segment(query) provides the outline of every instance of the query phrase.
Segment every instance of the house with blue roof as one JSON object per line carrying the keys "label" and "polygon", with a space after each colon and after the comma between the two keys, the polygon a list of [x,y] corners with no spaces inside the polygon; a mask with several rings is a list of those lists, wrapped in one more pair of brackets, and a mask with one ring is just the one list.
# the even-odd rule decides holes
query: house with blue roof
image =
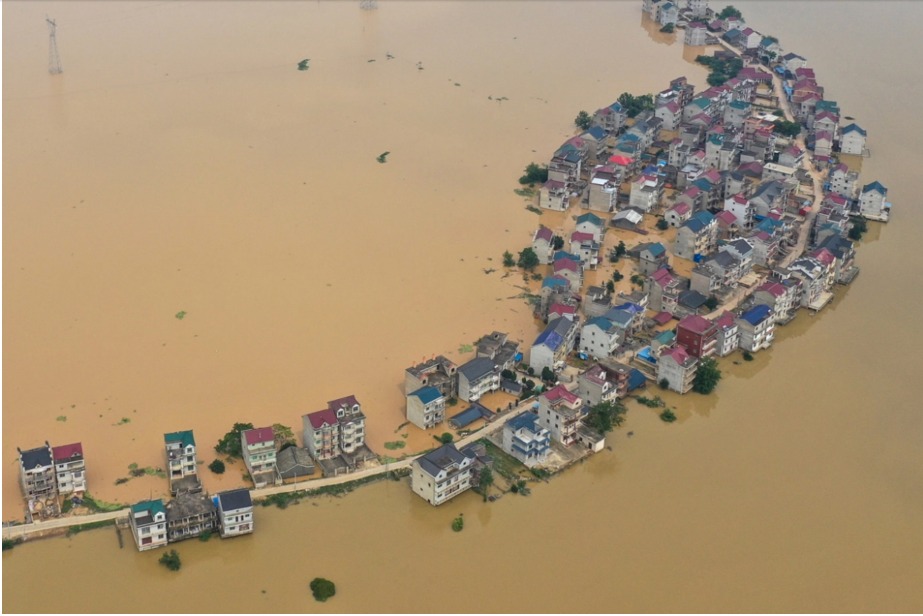
{"label": "house with blue roof", "polygon": [[608,358],[618,347],[624,341],[626,330],[607,318],[603,316],[593,318],[586,322],[581,331],[580,350],[597,359]]}
{"label": "house with blue roof", "polygon": [[167,466],[167,474],[172,495],[176,495],[181,492],[200,492],[202,488],[197,476],[196,446],[192,430],[186,430],[177,432],[166,433],[164,437]]}
{"label": "house with blue roof", "polygon": [[20,472],[20,483],[24,497],[28,500],[35,500],[45,505],[45,501],[51,499],[56,504],[58,494],[52,448],[46,441],[44,446],[24,451],[18,448]]}
{"label": "house with blue roof", "polygon": [[883,186],[880,182],[875,181],[864,186],[861,191],[859,201],[860,214],[865,218],[878,221],[887,222],[890,216],[891,205],[887,200],[887,188]]}
{"label": "house with blue roof", "polygon": [[639,260],[639,268],[641,275],[647,276],[652,274],[668,264],[668,254],[665,246],[659,242],[645,242],[628,253],[631,256],[636,253]]}
{"label": "house with blue roof", "polygon": [[620,129],[626,118],[626,114],[621,104],[616,101],[610,105],[602,108],[596,111],[593,116],[593,124],[602,128],[609,134],[616,134]]}
{"label": "house with blue roof", "polygon": [[431,386],[426,386],[409,393],[406,399],[406,419],[420,428],[425,430],[436,426],[445,420],[445,408],[446,398],[439,389]]}
{"label": "house with blue roof", "polygon": [[530,468],[543,464],[547,458],[551,445],[551,432],[540,425],[537,416],[530,412],[525,412],[507,421],[504,425],[502,435],[502,446],[503,450]]}
{"label": "house with blue roof", "polygon": [[601,243],[605,228],[605,221],[591,212],[588,212],[579,216],[576,220],[576,224],[575,231],[582,233],[589,233],[593,235],[593,240]]}
{"label": "house with blue roof", "polygon": [[587,160],[590,165],[595,165],[603,161],[607,148],[610,144],[610,139],[608,134],[602,126],[594,125],[580,135],[588,147],[588,151]]}
{"label": "house with blue roof", "polygon": [[129,523],[138,551],[144,551],[164,546],[168,544],[167,532],[167,522],[166,509],[161,499],[140,501],[130,507]]}
{"label": "house with blue roof", "polygon": [[762,349],[768,349],[772,344],[774,337],[774,315],[771,307],[764,304],[758,304],[748,309],[738,317],[737,322],[740,336],[739,340],[740,348],[750,352],[756,352]]}
{"label": "house with blue roof", "polygon": [[697,255],[706,255],[712,252],[716,247],[718,230],[717,222],[713,215],[706,211],[698,211],[677,229],[673,247],[673,254],[679,257],[691,260],[695,259]]}
{"label": "house with blue roof", "polygon": [[573,349],[578,327],[578,322],[562,317],[550,321],[543,332],[537,337],[531,348],[529,361],[529,365],[536,373],[540,373],[544,367],[554,370],[557,364],[564,362],[566,357]]}

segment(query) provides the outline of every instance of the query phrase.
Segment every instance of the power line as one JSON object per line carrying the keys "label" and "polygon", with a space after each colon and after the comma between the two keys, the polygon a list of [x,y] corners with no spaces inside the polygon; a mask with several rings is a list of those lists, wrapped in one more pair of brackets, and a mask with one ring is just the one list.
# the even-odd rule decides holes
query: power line
{"label": "power line", "polygon": [[51,19],[46,14],[46,23],[48,24],[49,32],[49,73],[53,75],[62,73],[63,69],[62,68],[56,42],[56,24],[55,20]]}

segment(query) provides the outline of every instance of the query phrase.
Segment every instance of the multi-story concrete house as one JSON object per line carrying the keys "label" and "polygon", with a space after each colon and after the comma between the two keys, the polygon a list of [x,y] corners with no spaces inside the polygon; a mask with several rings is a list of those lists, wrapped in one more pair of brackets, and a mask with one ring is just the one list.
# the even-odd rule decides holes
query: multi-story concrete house
{"label": "multi-story concrete house", "polygon": [[223,492],[216,494],[218,525],[220,536],[224,538],[252,533],[254,521],[253,517],[254,507],[249,490],[242,488]]}
{"label": "multi-story concrete house", "polygon": [[130,507],[129,523],[138,551],[144,551],[165,546],[168,542],[167,535],[167,525],[166,510],[163,503],[160,499],[142,501]]}
{"label": "multi-story concrete house", "polygon": [[167,538],[168,542],[173,542],[195,537],[208,533],[218,528],[218,519],[215,504],[207,494],[183,492],[165,504],[166,514]]}
{"label": "multi-story concrete house", "polygon": [[819,310],[832,298],[832,294],[827,292],[827,267],[811,256],[804,256],[794,261],[789,267],[790,273],[801,280],[802,294],[800,300],[800,305],[815,310]]}
{"label": "multi-story concrete house", "polygon": [[513,368],[516,362],[516,357],[519,356],[519,343],[509,339],[508,334],[503,332],[495,331],[481,337],[476,344],[476,357],[489,357],[501,370],[509,370]]}
{"label": "multi-story concrete house", "polygon": [[557,211],[562,211],[566,210],[569,204],[569,200],[570,184],[560,180],[554,179],[549,179],[544,183],[540,189],[539,198],[539,206],[542,208]]}
{"label": "multi-story concrete house", "polygon": [[784,324],[793,319],[800,304],[801,286],[800,278],[794,277],[788,278],[766,281],[755,290],[752,296],[754,303],[769,306],[772,312],[774,322]]}
{"label": "multi-story concrete house", "polygon": [[540,225],[534,234],[531,246],[541,264],[550,264],[552,261],[552,256],[554,252],[553,242],[554,236],[553,232],[548,228]]}
{"label": "multi-story concrete house", "polygon": [[649,302],[649,308],[656,311],[675,312],[680,293],[685,290],[686,285],[668,269],[662,268],[645,280],[644,291],[648,294]]}
{"label": "multi-story concrete house", "polygon": [[197,474],[196,446],[192,430],[167,433],[164,436],[167,471],[171,494],[175,496],[182,492],[197,492],[202,490]]}
{"label": "multi-story concrete house", "polygon": [[539,407],[538,412],[539,424],[549,430],[553,439],[568,447],[578,441],[578,433],[579,423],[583,416],[583,402],[581,398],[567,390],[563,385],[558,385],[539,395]]}
{"label": "multi-story concrete house", "polygon": [[843,154],[858,155],[863,155],[865,151],[866,145],[867,132],[855,123],[852,123],[843,128],[840,140],[840,149]]}
{"label": "multi-story concrete house", "polygon": [[698,315],[689,315],[680,320],[676,329],[676,342],[695,358],[702,358],[709,357],[717,352],[718,327],[710,320]]}
{"label": "multi-story concrete house", "polygon": [[635,248],[632,253],[637,252],[639,263],[639,270],[641,274],[647,277],[668,264],[668,255],[665,246],[657,241],[652,243],[644,243]]}
{"label": "multi-story concrete house", "polygon": [[573,321],[562,317],[549,322],[545,329],[536,339],[531,348],[529,360],[529,366],[539,374],[545,366],[553,370],[559,362],[563,362],[566,357],[573,349],[578,327],[577,321]]}
{"label": "multi-story concrete house", "polygon": [[699,361],[687,352],[682,346],[663,350],[657,363],[657,378],[658,382],[666,380],[669,389],[682,394],[686,393],[692,388]]}
{"label": "multi-story concrete house", "polygon": [[712,214],[706,211],[701,211],[696,213],[677,230],[673,250],[674,254],[679,257],[691,260],[697,255],[709,254],[715,247],[717,240],[717,223]]}
{"label": "multi-story concrete house", "polygon": [[580,350],[596,358],[608,358],[624,340],[625,330],[603,316],[588,320],[581,330]]}
{"label": "multi-story concrete house", "polygon": [[652,174],[648,175],[642,174],[632,182],[629,203],[630,207],[634,207],[648,213],[658,206],[663,194],[664,185],[663,180],[660,176]]}
{"label": "multi-story concrete house", "polygon": [[247,469],[256,488],[261,488],[271,483],[275,484],[282,483],[276,465],[276,457],[275,436],[271,426],[255,429],[241,431],[241,449],[244,462]]}
{"label": "multi-story concrete house", "polygon": [[748,101],[742,100],[732,100],[725,108],[723,117],[723,121],[726,126],[738,130],[742,130],[745,120],[750,116],[751,105]]}
{"label": "multi-story concrete house", "polygon": [[686,0],[686,6],[694,18],[704,18],[708,16],[709,12],[709,0]]}
{"label": "multi-story concrete house", "polygon": [[717,354],[721,357],[726,356],[739,348],[739,340],[740,336],[739,327],[733,314],[728,311],[724,311],[714,322],[717,328]]}
{"label": "multi-story concrete house", "polygon": [[781,61],[786,71],[794,74],[796,70],[807,67],[807,62],[805,58],[794,53],[788,53],[782,56]]}
{"label": "multi-story concrete house", "polygon": [[588,205],[591,210],[609,213],[616,209],[618,195],[622,174],[612,165],[595,166],[591,174],[588,193]]}
{"label": "multi-story concrete house", "polygon": [[664,213],[664,219],[670,227],[677,228],[691,218],[692,212],[692,206],[686,202],[678,202]]}
{"label": "multi-story concrete house", "polygon": [[436,388],[427,386],[408,394],[406,402],[406,414],[408,421],[422,429],[429,429],[445,421],[445,396]]}
{"label": "multi-story concrete house", "polygon": [[568,280],[572,288],[579,288],[582,283],[582,268],[579,259],[575,260],[567,258],[560,258],[555,260],[552,266],[553,275],[562,277]]}
{"label": "multi-story concrete house", "polygon": [[317,460],[325,460],[332,459],[340,455],[340,425],[337,420],[336,413],[328,408],[311,413],[302,416],[303,426],[303,441],[309,453]]}
{"label": "multi-story concrete house", "polygon": [[457,393],[457,365],[445,357],[440,355],[405,370],[404,392],[414,391],[425,386],[434,386],[447,398],[455,397]]}
{"label": "multi-story concrete house", "polygon": [[342,453],[348,456],[352,456],[365,445],[365,416],[358,401],[355,396],[352,395],[328,402],[328,409],[335,413],[339,426],[339,447]]}
{"label": "multi-story concrete house", "polygon": [[754,352],[771,347],[774,337],[774,323],[772,311],[769,306],[758,304],[743,312],[737,320],[740,331],[740,347],[747,351]]}
{"label": "multi-story concrete house", "polygon": [[699,21],[694,21],[687,25],[684,35],[684,44],[690,46],[702,46],[707,44],[709,34],[706,23]]}
{"label": "multi-story concrete house", "polygon": [[576,394],[584,400],[587,404],[592,406],[604,402],[612,402],[627,395],[631,369],[621,364],[605,365],[596,363],[578,375]]}
{"label": "multi-story concrete house", "polygon": [[675,100],[671,100],[657,106],[655,110],[655,116],[661,120],[663,130],[672,131],[676,130],[679,126],[682,120],[682,106]]}
{"label": "multi-story concrete house", "polygon": [[418,458],[412,463],[411,488],[413,492],[434,506],[438,506],[472,487],[472,468],[474,460],[461,453],[454,445],[450,443]]}
{"label": "multi-story concrete house", "polygon": [[551,442],[551,432],[539,424],[538,416],[530,412],[525,412],[507,421],[504,425],[502,435],[502,446],[503,450],[530,468],[544,463],[550,450]]}
{"label": "multi-story concrete house", "polygon": [[854,196],[859,175],[857,172],[850,171],[846,164],[841,163],[831,168],[828,177],[829,191],[846,198],[850,199]]}
{"label": "multi-story concrete house", "polygon": [[59,495],[65,495],[85,492],[87,488],[86,479],[86,467],[81,442],[51,448],[54,463],[57,488]]}
{"label": "multi-story concrete house", "polygon": [[621,128],[626,118],[626,114],[621,104],[616,101],[610,105],[596,111],[593,116],[593,124],[601,126],[606,131],[611,134],[617,134]]}
{"label": "multi-story concrete house", "polygon": [[458,393],[460,399],[470,402],[475,402],[487,393],[498,390],[500,386],[500,374],[501,370],[489,357],[477,357],[459,367],[458,371],[459,379]]}
{"label": "multi-story concrete house", "polygon": [[46,441],[44,446],[24,451],[18,448],[20,467],[20,483],[24,497],[28,500],[34,500],[42,503],[53,498],[55,503],[58,495],[52,452],[51,448]]}
{"label": "multi-story concrete house", "polygon": [[875,181],[863,187],[859,198],[860,214],[864,217],[869,219],[887,222],[890,215],[891,204],[886,201],[887,197],[887,188],[883,186],[880,182]]}
{"label": "multi-story concrete house", "polygon": [[590,212],[587,212],[577,217],[576,222],[575,231],[592,234],[594,240],[601,243],[605,230],[605,223],[603,219]]}
{"label": "multi-story concrete house", "polygon": [[727,242],[720,247],[718,252],[726,252],[731,254],[740,260],[740,268],[739,277],[748,275],[752,269],[754,258],[754,250],[752,242],[744,238],[738,238]]}

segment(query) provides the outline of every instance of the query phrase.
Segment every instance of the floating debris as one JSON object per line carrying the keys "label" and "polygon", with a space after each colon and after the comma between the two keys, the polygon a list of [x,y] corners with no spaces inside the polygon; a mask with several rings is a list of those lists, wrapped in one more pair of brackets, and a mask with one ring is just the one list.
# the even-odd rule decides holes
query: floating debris
{"label": "floating debris", "polygon": [[376,158],[377,162],[380,163],[386,163],[387,161],[387,157],[390,153],[389,151],[385,151]]}
{"label": "floating debris", "polygon": [[175,318],[179,320],[183,320],[187,313],[187,312],[181,310],[175,314]]}
{"label": "floating debris", "polygon": [[306,58],[297,63],[297,67],[299,71],[305,71],[309,69],[309,61],[311,60]]}

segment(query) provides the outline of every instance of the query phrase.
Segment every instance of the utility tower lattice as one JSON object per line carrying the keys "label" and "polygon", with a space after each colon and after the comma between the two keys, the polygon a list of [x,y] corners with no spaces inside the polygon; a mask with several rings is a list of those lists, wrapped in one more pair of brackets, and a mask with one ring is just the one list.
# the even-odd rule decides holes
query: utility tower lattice
{"label": "utility tower lattice", "polygon": [[46,16],[46,20],[49,30],[49,74],[59,74],[63,71],[61,64],[56,42],[56,22]]}
{"label": "utility tower lattice", "polygon": [[368,10],[377,9],[377,0],[360,0],[360,8],[364,10]]}

